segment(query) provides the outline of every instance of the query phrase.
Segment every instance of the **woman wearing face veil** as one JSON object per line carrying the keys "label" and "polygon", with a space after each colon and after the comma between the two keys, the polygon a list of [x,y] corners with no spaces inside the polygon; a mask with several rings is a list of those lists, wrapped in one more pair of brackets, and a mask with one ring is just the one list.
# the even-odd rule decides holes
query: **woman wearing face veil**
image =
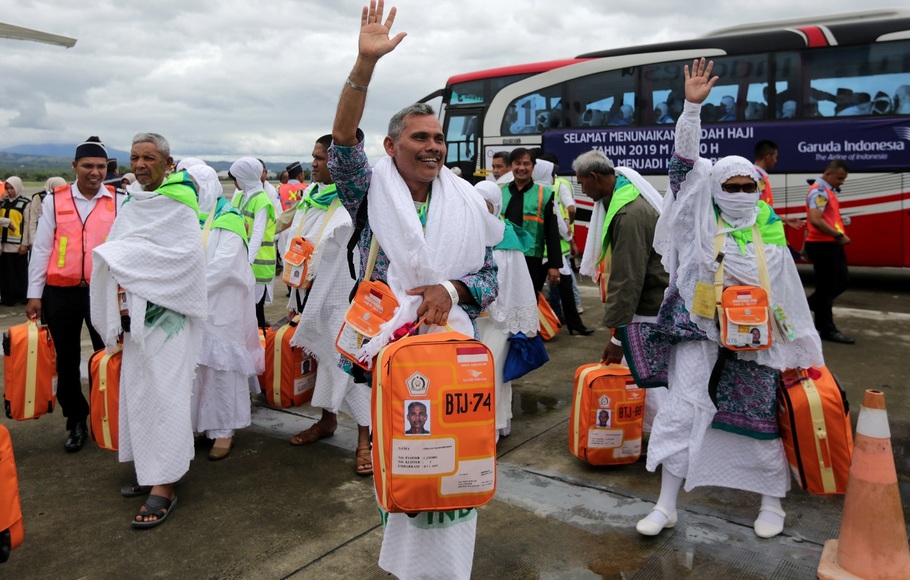
{"label": "woman wearing face veil", "polygon": [[[699,157],[701,103],[706,99],[718,77],[711,77],[712,64],[702,59],[686,69],[686,104],[676,126],[674,154],[669,164],[670,184],[653,243],[672,279],[656,323],[631,324],[627,327],[626,356],[642,381],[669,385],[668,398],[657,413],[649,444],[647,467],[651,472],[662,466],[661,492],[656,507],[635,526],[642,535],[655,535],[677,523],[676,500],[680,487],[723,486],[760,494],[761,506],[753,527],[758,537],[769,538],[782,532],[785,514],[780,502],[790,487],[787,463],[776,420],[776,389],[781,369],[823,365],[821,344],[814,328],[797,270],[788,253],[782,223],[769,206],[760,200],[751,161],[732,155],[714,162]],[[759,265],[763,245],[767,272],[769,305],[779,307],[786,315],[793,331],[788,339],[775,329],[771,349],[721,352],[718,322],[713,308],[715,271],[722,260],[723,287],[738,285],[762,286]]]}

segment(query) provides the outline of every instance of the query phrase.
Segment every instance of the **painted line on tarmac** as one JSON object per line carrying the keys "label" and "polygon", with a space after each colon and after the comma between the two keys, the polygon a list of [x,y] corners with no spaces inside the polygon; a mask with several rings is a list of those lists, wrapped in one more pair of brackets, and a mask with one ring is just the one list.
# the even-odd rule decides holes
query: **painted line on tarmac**
{"label": "painted line on tarmac", "polygon": [[893,322],[898,321],[905,322],[910,321],[910,313],[901,313],[884,311],[860,309],[841,307],[836,307],[832,309],[835,315],[854,318],[858,318],[868,320]]}

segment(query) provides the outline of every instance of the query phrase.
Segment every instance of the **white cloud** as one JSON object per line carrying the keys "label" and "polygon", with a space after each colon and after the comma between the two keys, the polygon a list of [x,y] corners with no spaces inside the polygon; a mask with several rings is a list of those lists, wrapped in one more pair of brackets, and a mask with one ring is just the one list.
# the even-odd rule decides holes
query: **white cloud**
{"label": "white cloud", "polygon": [[[150,130],[166,135],[177,155],[238,157],[247,154],[277,160],[308,159],[314,140],[330,130],[339,91],[355,59],[361,0],[274,0],[267,2],[224,0],[116,2],[107,0],[83,4],[66,1],[0,0],[0,12],[10,23],[79,38],[75,48],[69,49],[0,39],[0,125],[6,144],[57,142],[73,143],[97,133],[111,146],[127,150],[133,133]],[[372,157],[379,155],[387,120],[396,110],[442,87],[449,76],[474,70],[570,57],[590,51],[693,37],[730,25],[855,10],[855,3],[842,0],[796,4],[779,0],[748,4],[707,0],[696,7],[671,0],[647,0],[620,8],[600,0],[499,2],[486,0],[401,1],[393,32],[408,31],[406,40],[377,67],[363,123]],[[903,7],[906,0],[881,0],[881,6]]]}

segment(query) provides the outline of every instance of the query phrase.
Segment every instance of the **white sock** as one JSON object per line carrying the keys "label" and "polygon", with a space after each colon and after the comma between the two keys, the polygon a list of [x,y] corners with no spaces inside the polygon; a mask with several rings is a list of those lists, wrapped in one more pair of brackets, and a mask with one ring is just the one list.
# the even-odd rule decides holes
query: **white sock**
{"label": "white sock", "polygon": [[763,508],[768,507],[775,508],[782,511],[782,508],[780,498],[764,495],[762,495],[761,508],[757,519],[776,526],[783,526],[784,522],[784,518],[777,514],[771,511],[767,511]]}
{"label": "white sock", "polygon": [[[676,503],[679,491],[685,479],[676,476],[672,474],[665,469],[662,469],[661,490],[657,505],[664,509],[669,514],[673,514],[676,509]],[[645,519],[653,521],[662,527],[667,524],[669,520],[664,514],[656,510],[652,510]]]}

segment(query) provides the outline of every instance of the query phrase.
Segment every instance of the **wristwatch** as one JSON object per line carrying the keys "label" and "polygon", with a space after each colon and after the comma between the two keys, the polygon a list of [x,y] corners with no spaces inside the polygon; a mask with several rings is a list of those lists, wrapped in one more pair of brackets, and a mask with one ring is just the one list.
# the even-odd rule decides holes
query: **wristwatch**
{"label": "wristwatch", "polygon": [[841,232],[839,232],[833,237],[837,240],[840,240],[844,238],[845,236],[845,234]]}

